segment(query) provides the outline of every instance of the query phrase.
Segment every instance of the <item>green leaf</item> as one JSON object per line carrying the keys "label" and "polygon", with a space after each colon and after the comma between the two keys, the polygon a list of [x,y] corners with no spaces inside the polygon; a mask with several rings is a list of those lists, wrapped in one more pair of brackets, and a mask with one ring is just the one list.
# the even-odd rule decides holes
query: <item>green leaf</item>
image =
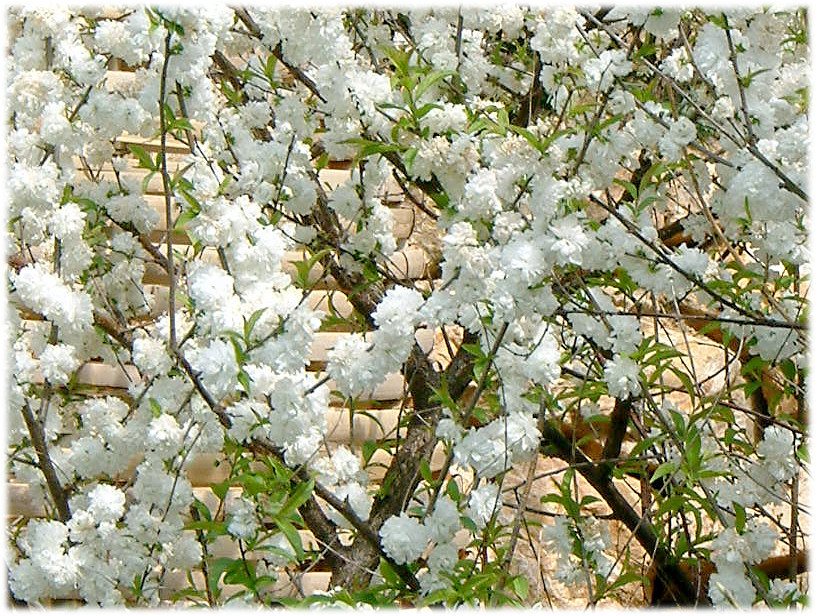
{"label": "green leaf", "polygon": [[443,109],[443,107],[436,103],[426,103],[420,107],[416,110],[415,115],[416,119],[420,119],[429,113],[433,109]]}
{"label": "green leaf", "polygon": [[420,473],[422,477],[427,483],[432,485],[434,482],[432,478],[431,469],[429,463],[426,459],[422,459],[420,463]]}
{"label": "green leaf", "polygon": [[626,190],[632,198],[632,200],[637,200],[638,193],[637,189],[633,183],[617,178],[613,178],[613,183],[617,184],[625,188]]}
{"label": "green leaf", "polygon": [[248,395],[250,392],[250,380],[248,374],[244,370],[240,370],[236,378],[239,383],[244,389],[244,390]]}
{"label": "green leaf", "polygon": [[254,473],[245,473],[240,475],[237,479],[246,492],[250,497],[265,492],[267,487],[265,479],[262,475]]}
{"label": "green leaf", "polygon": [[513,578],[511,583],[511,587],[517,596],[523,601],[527,596],[529,588],[529,583],[526,578],[522,575],[518,575]]}
{"label": "green leaf", "polygon": [[664,462],[657,468],[651,478],[651,482],[654,482],[663,477],[669,475],[673,473],[677,470],[675,462]]}
{"label": "green leaf", "polygon": [[506,127],[526,139],[532,146],[542,153],[546,152],[546,147],[532,132],[525,128],[511,124]]}
{"label": "green leaf", "polygon": [[358,150],[357,157],[363,159],[376,154],[383,154],[389,152],[400,152],[403,148],[398,145],[363,139],[352,139],[344,140],[343,143],[357,146]]}
{"label": "green leaf", "polygon": [[201,517],[205,520],[212,521],[212,516],[210,510],[204,502],[194,497],[192,505],[195,508],[199,515]]}
{"label": "green leaf", "polygon": [[244,320],[244,338],[247,344],[249,343],[251,333],[254,327],[266,309],[265,307],[257,310],[252,313],[249,318]]}
{"label": "green leaf", "polygon": [[157,168],[154,164],[149,154],[141,146],[134,144],[128,144],[128,148],[131,152],[139,160],[139,167],[153,171],[157,171]]}
{"label": "green leaf", "polygon": [[294,262],[297,272],[297,285],[302,288],[308,288],[309,280],[310,273],[319,260],[332,251],[327,248],[319,251],[303,261]]}
{"label": "green leaf", "polygon": [[403,154],[402,159],[403,163],[405,167],[406,173],[411,174],[411,169],[415,160],[418,150],[416,147],[412,146]]}
{"label": "green leaf", "polygon": [[471,355],[478,359],[486,359],[486,355],[478,343],[467,343],[462,345],[462,348]]}
{"label": "green leaf", "polygon": [[425,92],[437,82],[449,76],[457,74],[453,71],[449,70],[435,70],[437,71],[432,71],[422,79],[413,94],[413,100],[418,101]]}
{"label": "green leaf", "polygon": [[745,526],[746,520],[746,511],[744,507],[738,503],[734,503],[735,515],[736,515],[735,524],[735,528],[738,533],[742,534]]}
{"label": "green leaf", "polygon": [[398,76],[408,75],[410,58],[413,53],[413,50],[407,51],[403,51],[395,47],[383,46],[379,48],[393,63],[397,71]]}
{"label": "green leaf", "polygon": [[461,494],[459,490],[458,485],[455,479],[451,478],[448,482],[446,488],[446,493],[455,503],[459,503],[460,497],[461,499]]}
{"label": "green leaf", "polygon": [[380,573],[388,585],[395,588],[401,588],[405,585],[399,575],[395,572],[393,568],[384,558],[380,557]]}
{"label": "green leaf", "polygon": [[193,220],[199,215],[200,211],[201,210],[197,211],[193,208],[190,208],[183,210],[174,223],[173,228],[177,230],[183,230],[186,225]]}
{"label": "green leaf", "polygon": [[225,481],[216,483],[211,483],[209,487],[212,489],[213,493],[217,496],[219,500],[224,500],[227,492],[230,486],[230,480]]}
{"label": "green leaf", "polygon": [[661,162],[657,162],[650,167],[643,176],[639,184],[638,194],[642,194],[649,184],[652,177],[660,179],[660,177],[667,168],[665,164]]}
{"label": "green leaf", "polygon": [[264,66],[264,74],[267,78],[271,85],[275,86],[275,69],[277,61],[277,57],[271,54],[270,53]]}
{"label": "green leaf", "polygon": [[236,559],[232,565],[226,570],[223,580],[224,584],[230,584],[241,585],[249,587],[254,587],[254,577],[255,562],[250,560]]}
{"label": "green leaf", "polygon": [[208,572],[210,580],[210,586],[213,587],[217,586],[222,574],[235,567],[236,563],[240,565],[242,561],[226,557],[219,557],[208,563]]}
{"label": "green leaf", "polygon": [[437,193],[428,193],[432,200],[442,209],[446,209],[449,203],[449,198],[445,192],[441,192]]}
{"label": "green leaf", "polygon": [[309,499],[314,487],[314,479],[310,478],[307,482],[299,483],[295,489],[289,497],[280,512],[280,516],[287,517],[291,516],[295,511]]}
{"label": "green leaf", "polygon": [[274,518],[274,522],[285,536],[295,551],[298,559],[303,559],[304,553],[300,535],[294,525],[287,520],[279,516]]}
{"label": "green leaf", "polygon": [[370,460],[374,453],[379,447],[377,443],[372,440],[366,440],[362,445],[362,451],[364,466],[367,466]]}
{"label": "green leaf", "polygon": [[809,451],[806,443],[804,443],[797,448],[796,453],[797,458],[803,463],[808,464],[810,463],[809,456]]}

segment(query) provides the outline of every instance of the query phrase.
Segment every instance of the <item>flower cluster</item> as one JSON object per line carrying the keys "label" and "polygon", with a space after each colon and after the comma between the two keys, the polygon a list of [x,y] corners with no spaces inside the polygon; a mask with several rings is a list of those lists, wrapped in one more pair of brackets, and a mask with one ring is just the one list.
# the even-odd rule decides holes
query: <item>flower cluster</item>
{"label": "flower cluster", "polygon": [[[459,602],[486,601],[479,584],[451,585],[450,573],[462,557],[487,576],[488,560],[518,540],[521,516],[511,534],[499,513],[512,471],[553,452],[595,482],[610,476],[601,497],[623,518],[613,477],[632,472],[644,486],[642,532],[670,546],[689,546],[688,513],[715,530],[708,597],[717,606],[798,599],[798,588],[788,583],[758,584],[745,570],[774,552],[778,538],[765,519],[778,523],[801,474],[807,434],[800,419],[805,381],[808,254],[808,50],[805,12],[792,9],[543,8],[413,9],[142,8],[123,10],[34,6],[10,10],[7,88],[9,364],[9,471],[47,511],[46,519],[25,519],[11,539],[8,586],[15,597],[32,605],[72,594],[99,606],[165,602],[168,574],[214,565],[206,544],[219,535],[259,553],[247,603],[292,560],[310,559],[291,537],[306,526],[330,549],[342,580],[379,564],[357,561],[358,546],[378,535],[382,552],[399,565],[413,564],[423,595]],[[586,567],[603,578],[599,593],[615,588],[607,527],[567,481],[544,501],[561,506],[542,539],[559,556],[555,576],[572,587],[587,580]],[[400,404],[399,425],[377,442],[332,444],[326,430],[330,405],[345,404],[353,424],[358,402],[400,372],[412,397]],[[579,423],[604,428],[609,408],[625,410],[623,443],[614,425],[605,441],[627,465],[592,459]],[[195,495],[190,477],[194,462],[215,457],[229,479],[211,484],[217,508]],[[411,238],[398,235],[390,196],[397,185],[415,212]],[[696,364],[690,338],[718,346],[724,359],[709,379]],[[417,341],[417,328],[433,329],[451,361],[435,364]],[[410,245],[428,256],[422,275],[395,266]],[[427,479],[435,446],[445,449],[451,476]],[[316,337],[342,330],[325,357],[312,357]],[[386,486],[376,484],[377,450],[390,454]],[[218,603],[222,594],[185,588],[182,596]],[[573,417],[571,447],[550,436]],[[350,164],[342,181],[328,173],[340,160]],[[99,375],[105,385],[89,390],[84,381]],[[436,503],[419,520],[415,504]]]}

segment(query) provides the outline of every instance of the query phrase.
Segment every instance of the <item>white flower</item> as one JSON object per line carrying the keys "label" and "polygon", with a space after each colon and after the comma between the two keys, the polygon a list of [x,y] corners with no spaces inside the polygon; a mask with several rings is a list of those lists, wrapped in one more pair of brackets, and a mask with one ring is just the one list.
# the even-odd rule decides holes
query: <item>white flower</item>
{"label": "white flower", "polygon": [[673,162],[679,160],[682,156],[682,149],[696,138],[696,126],[688,118],[681,116],[675,121],[669,120],[670,129],[659,141],[660,152],[669,160]]}
{"label": "white flower", "polygon": [[41,263],[24,266],[13,280],[16,290],[21,300],[28,306],[65,331],[74,331],[90,328],[93,322],[93,310],[90,298],[85,291],[74,291],[57,276],[47,271]]}
{"label": "white flower", "polygon": [[285,460],[288,465],[293,466],[303,464],[310,460],[316,453],[323,443],[324,435],[317,427],[311,427],[306,433],[298,435],[293,442],[287,443],[285,447]]}
{"label": "white flower", "polygon": [[332,453],[331,460],[333,466],[336,474],[336,482],[341,483],[348,481],[360,479],[361,469],[359,458],[346,446],[341,445]]}
{"label": "white flower", "polygon": [[147,378],[166,374],[172,368],[173,362],[167,352],[166,346],[164,342],[148,337],[142,337],[134,340],[132,352],[132,358],[134,363]]}
{"label": "white flower", "polygon": [[456,504],[447,495],[443,495],[437,501],[432,514],[426,518],[425,525],[428,529],[430,539],[438,544],[451,540],[460,527],[459,518],[459,513]]}
{"label": "white flower", "polygon": [[176,454],[183,445],[184,436],[184,432],[174,417],[166,413],[162,413],[159,417],[153,418],[148,427],[146,437],[146,444],[151,450],[156,452],[160,457],[165,458]]}
{"label": "white flower", "polygon": [[471,429],[454,449],[456,461],[461,465],[470,465],[480,476],[488,478],[494,477],[508,468],[511,455],[505,445],[504,441],[492,426],[493,422],[487,426],[477,429]]}
{"label": "white flower", "polygon": [[370,391],[384,380],[385,375],[381,374],[378,367],[373,360],[374,358],[368,350],[370,345],[360,334],[352,334],[339,339],[333,349],[327,353],[327,373],[334,380],[335,386],[344,396],[355,397],[366,391]]}
{"label": "white flower", "polygon": [[798,600],[802,595],[796,583],[791,581],[776,579],[772,583],[767,595],[767,599],[772,602],[781,602],[788,601],[793,602]]}
{"label": "white flower", "polygon": [[571,535],[570,525],[566,517],[559,515],[554,518],[553,524],[544,526],[541,531],[542,538],[547,544],[552,549],[559,555],[570,554],[572,550],[573,539]]}
{"label": "white flower", "polygon": [[[353,481],[337,487],[334,495],[342,501],[347,502],[354,514],[363,521],[368,521],[373,503],[372,499],[360,483]],[[341,515],[331,517],[347,527],[348,523]]]}
{"label": "white flower", "polygon": [[712,118],[718,122],[722,122],[734,117],[735,109],[734,104],[729,96],[722,96],[716,100],[711,113]]}
{"label": "white flower", "polygon": [[[28,558],[20,560],[10,571],[10,587],[15,596],[36,601],[43,595],[61,593],[74,589],[79,575],[79,563],[66,552],[66,544],[68,537],[68,527],[61,522],[48,520],[33,520],[28,523],[25,533],[18,543]],[[36,583],[33,579],[38,576],[41,581]]]}
{"label": "white flower", "polygon": [[625,50],[604,50],[597,59],[593,58],[587,61],[584,65],[584,71],[586,78],[587,85],[593,89],[607,90],[613,85],[615,76],[623,76],[629,73],[632,69],[632,62],[627,59]]}
{"label": "white flower", "polygon": [[757,445],[757,452],[763,459],[764,465],[773,477],[779,481],[786,481],[794,476],[797,471],[797,465],[795,457],[793,432],[777,425],[773,425],[765,428],[763,440]]}
{"label": "white flower", "polygon": [[455,543],[451,541],[446,543],[440,543],[435,546],[430,553],[427,559],[428,566],[431,571],[441,571],[450,572],[458,561],[458,549]]}
{"label": "white flower", "polygon": [[233,295],[233,279],[229,274],[220,268],[206,263],[196,262],[191,266],[188,278],[188,284],[190,295],[198,308],[207,311],[216,310],[223,305],[226,299]]}
{"label": "white flower", "polygon": [[507,445],[511,453],[513,464],[528,460],[530,456],[537,452],[540,445],[541,436],[532,413],[521,411],[512,411],[507,414],[506,419],[501,417],[491,422],[496,424],[497,429],[500,433],[501,438],[506,438]]}
{"label": "white flower", "polygon": [[70,379],[70,375],[79,367],[80,362],[75,355],[75,350],[73,346],[62,344],[53,345],[48,344],[42,354],[40,360],[43,377],[50,383],[54,385],[65,385]]}
{"label": "white flower", "polygon": [[120,519],[124,512],[125,500],[125,495],[120,489],[114,486],[105,484],[99,484],[88,495],[89,503],[88,510],[97,523],[107,521],[114,522]]}
{"label": "white flower", "polygon": [[610,546],[610,540],[608,528],[603,522],[591,515],[580,521],[581,540],[585,551],[592,554],[596,561],[600,561],[603,550]]}
{"label": "white flower", "polygon": [[405,330],[412,327],[418,320],[418,312],[423,302],[423,297],[418,291],[402,286],[397,285],[387,291],[372,315],[377,326],[381,328],[395,327]]}
{"label": "white flower", "polygon": [[717,566],[717,571],[710,576],[708,594],[715,607],[740,608],[746,608],[752,606],[756,597],[755,589],[745,573],[745,569],[743,563],[730,563]]}
{"label": "white flower", "polygon": [[186,532],[169,542],[162,544],[162,551],[167,553],[167,567],[172,569],[187,570],[191,569],[201,562],[202,554],[202,548],[194,533]]}
{"label": "white flower", "polygon": [[640,370],[636,362],[624,355],[614,355],[613,360],[608,362],[604,370],[604,378],[607,384],[609,393],[613,397],[624,400],[631,395],[637,396],[641,390],[639,379]]}
{"label": "white flower", "polygon": [[403,512],[398,516],[393,516],[384,522],[379,532],[382,543],[382,547],[391,558],[398,564],[405,564],[414,561],[421,556],[427,546],[429,538],[427,528]]}
{"label": "white flower", "polygon": [[754,328],[754,332],[757,342],[755,348],[758,351],[761,358],[767,361],[780,361],[788,358],[801,350],[797,335],[793,330],[783,327],[770,327],[761,325]]}
{"label": "white flower", "polygon": [[339,216],[348,220],[354,220],[362,207],[362,203],[357,193],[352,186],[344,184],[337,187],[331,194],[329,201],[329,205]]}
{"label": "white flower", "polygon": [[498,486],[493,483],[486,483],[471,492],[469,500],[469,506],[466,512],[480,530],[485,527],[492,517],[495,510],[501,506],[501,502],[497,500],[498,498]]}
{"label": "white flower", "polygon": [[80,239],[76,237],[83,231],[86,215],[75,203],[70,202],[63,205],[57,210],[53,214],[49,224],[51,232],[58,238],[62,240],[70,239],[75,242]]}
{"label": "white flower", "polygon": [[661,63],[661,69],[667,73],[672,78],[679,83],[684,83],[690,80],[694,75],[694,71],[693,66],[689,60],[685,47],[678,47]]}
{"label": "white flower", "polygon": [[275,566],[281,567],[293,561],[296,555],[290,543],[284,534],[278,533],[263,541],[260,547],[264,548],[264,558],[270,561]]}
{"label": "white flower", "polygon": [[205,385],[217,400],[236,388],[237,384],[238,368],[235,355],[235,351],[231,344],[219,339],[211,342],[210,346],[190,352],[190,363],[194,369],[201,373],[202,379]]}
{"label": "white flower", "polygon": [[642,339],[642,335],[640,323],[637,317],[628,315],[613,315],[607,317],[607,320],[612,327],[612,351],[617,354],[626,354],[635,352]]}
{"label": "white flower", "polygon": [[232,508],[230,517],[230,521],[227,527],[227,531],[236,538],[243,539],[248,539],[254,536],[258,529],[258,521],[253,503],[244,498],[239,498]]}
{"label": "white flower", "polygon": [[536,382],[543,385],[547,385],[559,377],[561,373],[560,360],[560,347],[554,336],[550,333],[545,333],[533,351],[525,361],[525,369],[530,378]]}
{"label": "white flower", "polygon": [[588,246],[589,238],[585,233],[576,215],[571,215],[554,221],[549,226],[550,235],[543,240],[555,261],[561,265],[582,265],[582,251]]}

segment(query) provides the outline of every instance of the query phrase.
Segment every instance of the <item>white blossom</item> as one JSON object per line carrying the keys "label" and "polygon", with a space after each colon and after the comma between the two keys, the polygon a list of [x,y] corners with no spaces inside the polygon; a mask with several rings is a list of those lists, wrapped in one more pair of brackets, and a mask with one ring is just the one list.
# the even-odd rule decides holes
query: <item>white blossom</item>
{"label": "white blossom", "polygon": [[405,564],[415,561],[425,550],[429,538],[427,528],[402,512],[399,516],[392,516],[384,522],[379,532],[383,549],[397,564]]}
{"label": "white blossom", "polygon": [[63,344],[52,345],[48,344],[40,357],[40,363],[43,376],[48,382],[54,385],[63,385],[67,384],[72,374],[79,366],[80,362],[76,355],[76,351],[72,346]]}
{"label": "white blossom", "polygon": [[640,370],[636,362],[624,355],[615,355],[612,361],[608,361],[604,371],[604,379],[607,384],[609,394],[619,399],[624,400],[632,395],[637,396],[641,391],[640,380]]}
{"label": "white blossom", "polygon": [[501,503],[498,500],[498,486],[494,483],[485,483],[478,488],[471,491],[469,499],[469,505],[466,511],[467,515],[471,518],[479,529],[484,528],[492,517],[495,511],[501,507]]}
{"label": "white blossom", "polygon": [[88,511],[97,523],[107,521],[118,521],[124,513],[125,503],[125,495],[120,489],[114,486],[105,484],[100,484],[93,489],[88,495],[89,503]]}

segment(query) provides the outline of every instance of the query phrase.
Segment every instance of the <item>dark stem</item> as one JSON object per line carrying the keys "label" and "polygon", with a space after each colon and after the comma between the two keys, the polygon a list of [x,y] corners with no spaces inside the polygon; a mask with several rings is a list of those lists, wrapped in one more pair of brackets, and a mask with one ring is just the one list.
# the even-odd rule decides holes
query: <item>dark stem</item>
{"label": "dark stem", "polygon": [[66,493],[62,487],[56,473],[56,470],[47,450],[44,428],[36,418],[27,401],[25,401],[21,410],[31,441],[39,460],[39,467],[45,478],[49,493],[56,504],[61,521],[66,522],[71,518],[71,514]]}

